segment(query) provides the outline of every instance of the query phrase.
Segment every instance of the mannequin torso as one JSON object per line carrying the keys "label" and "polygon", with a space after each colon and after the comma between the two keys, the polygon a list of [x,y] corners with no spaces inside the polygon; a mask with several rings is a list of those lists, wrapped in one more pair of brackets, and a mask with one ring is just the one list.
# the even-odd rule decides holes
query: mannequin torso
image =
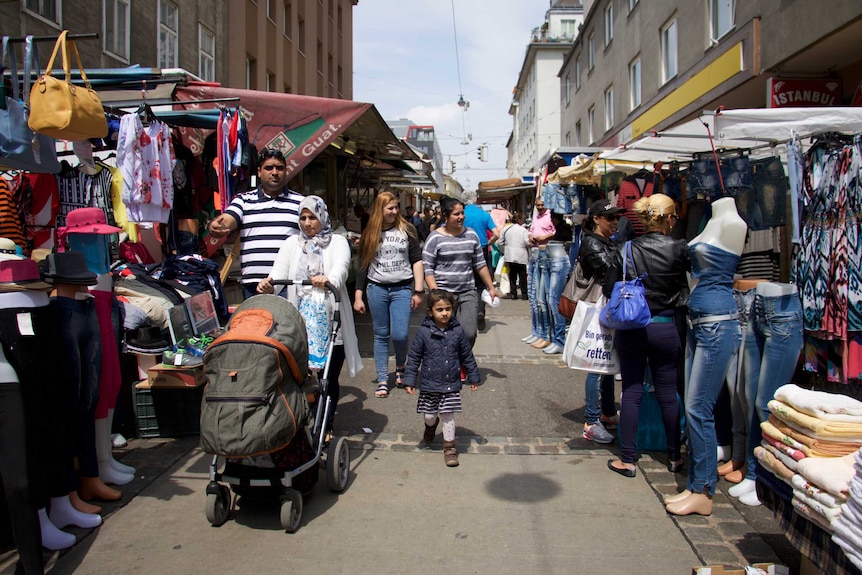
{"label": "mannequin torso", "polygon": [[737,255],[741,255],[744,247],[747,228],[745,221],[737,213],[734,198],[719,198],[711,204],[712,210],[712,216],[701,233],[692,240],[689,245],[703,242],[714,246]]}
{"label": "mannequin torso", "polygon": [[758,295],[769,297],[778,297],[797,293],[797,286],[793,284],[776,282],[765,281],[757,284],[755,288]]}

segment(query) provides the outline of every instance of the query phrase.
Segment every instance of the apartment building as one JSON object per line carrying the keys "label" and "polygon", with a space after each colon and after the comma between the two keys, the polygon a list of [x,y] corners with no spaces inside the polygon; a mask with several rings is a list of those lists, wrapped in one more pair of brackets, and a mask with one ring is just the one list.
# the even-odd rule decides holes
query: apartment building
{"label": "apartment building", "polygon": [[[353,90],[352,79],[352,11],[358,0],[135,0],[101,0],[19,0],[0,2],[0,36],[55,36],[64,28],[73,33],[99,33],[99,39],[78,41],[78,47],[85,68],[116,68],[134,65],[161,69],[182,68],[203,80],[219,82],[224,86],[344,99],[352,99]],[[51,44],[40,44],[41,64],[46,66]]]}
{"label": "apartment building", "polygon": [[512,136],[508,145],[507,172],[511,178],[534,172],[538,169],[541,156],[549,149],[560,145],[560,115],[561,81],[559,71],[571,47],[583,18],[583,6],[581,0],[556,0],[546,13],[545,22],[533,30],[515,88],[509,113],[513,118]]}
{"label": "apartment building", "polygon": [[583,25],[559,71],[560,82],[565,84],[561,101],[561,134],[565,145],[619,146],[648,131],[663,129],[720,106],[731,108],[813,105],[850,105],[862,79],[862,49],[856,40],[862,32],[862,4],[856,0],[835,0],[830,3],[716,0],[586,0]]}

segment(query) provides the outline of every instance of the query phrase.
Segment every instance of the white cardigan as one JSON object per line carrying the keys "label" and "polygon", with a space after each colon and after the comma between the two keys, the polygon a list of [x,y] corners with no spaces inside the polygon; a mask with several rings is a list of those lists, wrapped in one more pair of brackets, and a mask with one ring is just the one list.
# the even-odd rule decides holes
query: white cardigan
{"label": "white cardigan", "polygon": [[[347,240],[342,236],[333,233],[330,243],[323,252],[324,256],[324,273],[337,290],[340,299],[339,308],[341,321],[340,334],[345,350],[345,359],[350,377],[354,377],[363,368],[354,327],[352,301],[348,296],[346,286],[351,258],[351,252]],[[274,280],[295,279],[296,270],[301,251],[299,235],[294,235],[285,240],[276,257],[270,276]],[[296,286],[288,286],[287,300],[296,302]]]}

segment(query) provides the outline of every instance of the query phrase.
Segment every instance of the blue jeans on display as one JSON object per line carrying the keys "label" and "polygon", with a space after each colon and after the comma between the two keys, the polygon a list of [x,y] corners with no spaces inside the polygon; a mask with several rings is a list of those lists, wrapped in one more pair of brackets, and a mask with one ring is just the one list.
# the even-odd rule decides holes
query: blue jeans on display
{"label": "blue jeans on display", "polygon": [[708,160],[697,160],[693,162],[686,177],[687,189],[687,194],[689,199],[695,199],[699,194],[707,197],[713,199],[721,196],[721,189],[718,172],[714,160],[710,159]]}
{"label": "blue jeans on display", "polygon": [[566,334],[566,317],[559,313],[558,306],[561,295],[565,287],[569,269],[569,258],[563,251],[564,255],[548,259],[548,286],[546,294],[547,299],[549,326],[549,341],[560,346],[564,346]]}
{"label": "blue jeans on display", "polygon": [[550,281],[550,275],[549,260],[547,256],[546,250],[539,250],[536,295],[539,319],[540,337],[547,341],[551,341],[551,327],[550,310],[548,305]]}
{"label": "blue jeans on display", "polygon": [[726,378],[733,356],[738,354],[741,341],[741,331],[739,319],[699,323],[691,326],[688,332],[686,352],[686,423],[689,442],[689,459],[687,487],[691,492],[702,493],[707,488],[710,495],[714,494],[717,480],[717,452],[714,417],[713,413],[716,401]]}
{"label": "blue jeans on display", "polygon": [[99,381],[101,366],[101,339],[94,299],[80,300],[63,297],[51,298],[50,305],[59,329],[60,351],[65,354],[65,364],[73,376],[69,380],[72,387],[70,391],[75,403],[73,407],[76,428],[75,453],[78,458],[80,475],[86,477],[98,477],[99,473],[95,447],[95,421],[94,416],[99,397]]}
{"label": "blue jeans on display", "polygon": [[752,188],[752,172],[749,159],[747,156],[720,159],[719,163],[721,174],[725,189],[729,195],[733,196],[750,191]]}
{"label": "blue jeans on display", "polygon": [[753,187],[735,197],[738,212],[748,225],[750,230],[762,230],[786,224],[787,184],[783,167],[781,160],[776,157],[752,162],[753,182]]}
{"label": "blue jeans on display", "polygon": [[531,335],[548,341],[549,336],[548,331],[547,306],[542,301],[543,295],[539,295],[542,281],[542,269],[547,267],[547,259],[545,250],[536,249],[531,251],[531,257],[529,266],[528,288],[531,316]]}
{"label": "blue jeans on display", "polygon": [[386,382],[388,378],[388,364],[389,342],[391,336],[395,355],[395,367],[405,367],[408,349],[408,338],[413,282],[406,285],[391,286],[369,283],[366,290],[367,298],[373,326],[374,342],[373,349],[378,382]]}
{"label": "blue jeans on display", "polygon": [[803,346],[803,325],[801,300],[797,293],[774,297],[755,295],[753,322],[745,342],[744,361],[747,400],[751,417],[747,456],[747,478],[752,480],[756,477],[754,450],[761,442],[760,423],[768,419],[770,413],[767,406],[778,387],[790,382]]}
{"label": "blue jeans on display", "polygon": [[745,291],[733,290],[733,294],[737,304],[742,335],[742,354],[738,354],[731,359],[726,378],[726,382],[729,394],[731,411],[732,451],[732,459],[736,461],[743,461],[747,452],[747,441],[750,418],[749,404],[746,397],[746,382],[744,368],[745,349],[750,345],[748,340],[753,330],[753,306],[755,294],[755,288]]}
{"label": "blue jeans on display", "polygon": [[616,415],[616,410],[614,394],[614,376],[589,372],[587,375],[585,383],[585,413],[584,417],[586,424],[591,425],[599,422],[602,414],[611,417]]}
{"label": "blue jeans on display", "polygon": [[555,183],[545,183],[542,188],[542,198],[547,209],[562,214],[572,213],[572,203],[570,198],[561,186]]}

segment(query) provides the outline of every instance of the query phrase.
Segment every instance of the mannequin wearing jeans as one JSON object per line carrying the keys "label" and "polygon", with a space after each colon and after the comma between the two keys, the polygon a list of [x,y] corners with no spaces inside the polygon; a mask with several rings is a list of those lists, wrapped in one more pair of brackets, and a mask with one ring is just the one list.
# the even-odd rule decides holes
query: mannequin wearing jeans
{"label": "mannequin wearing jeans", "polygon": [[665,500],[667,512],[677,515],[711,515],[717,478],[717,451],[713,411],[733,357],[738,353],[741,337],[741,331],[736,302],[733,296],[733,276],[743,249],[747,227],[737,212],[733,198],[717,199],[712,205],[713,214],[702,232],[689,243],[692,262],[692,283],[689,301],[689,328],[686,352],[686,417],[689,440],[689,466],[686,490]]}
{"label": "mannequin wearing jeans", "polygon": [[546,287],[545,292],[545,304],[547,308],[547,317],[549,321],[548,330],[548,340],[552,343],[543,350],[545,354],[557,354],[562,353],[566,335],[566,318],[557,310],[559,301],[567,279],[569,268],[569,259],[562,242],[550,241],[547,247],[547,265],[544,274]]}
{"label": "mannequin wearing jeans", "polygon": [[769,418],[768,404],[780,386],[790,382],[803,346],[802,304],[795,285],[775,282],[762,282],[755,286],[753,313],[745,339],[743,363],[745,378],[745,396],[750,420],[746,458],[746,475],[742,482],[732,487],[728,492],[731,496],[739,497],[740,502],[750,506],[761,505],[755,490],[756,471],[754,449],[761,443],[760,424]]}

